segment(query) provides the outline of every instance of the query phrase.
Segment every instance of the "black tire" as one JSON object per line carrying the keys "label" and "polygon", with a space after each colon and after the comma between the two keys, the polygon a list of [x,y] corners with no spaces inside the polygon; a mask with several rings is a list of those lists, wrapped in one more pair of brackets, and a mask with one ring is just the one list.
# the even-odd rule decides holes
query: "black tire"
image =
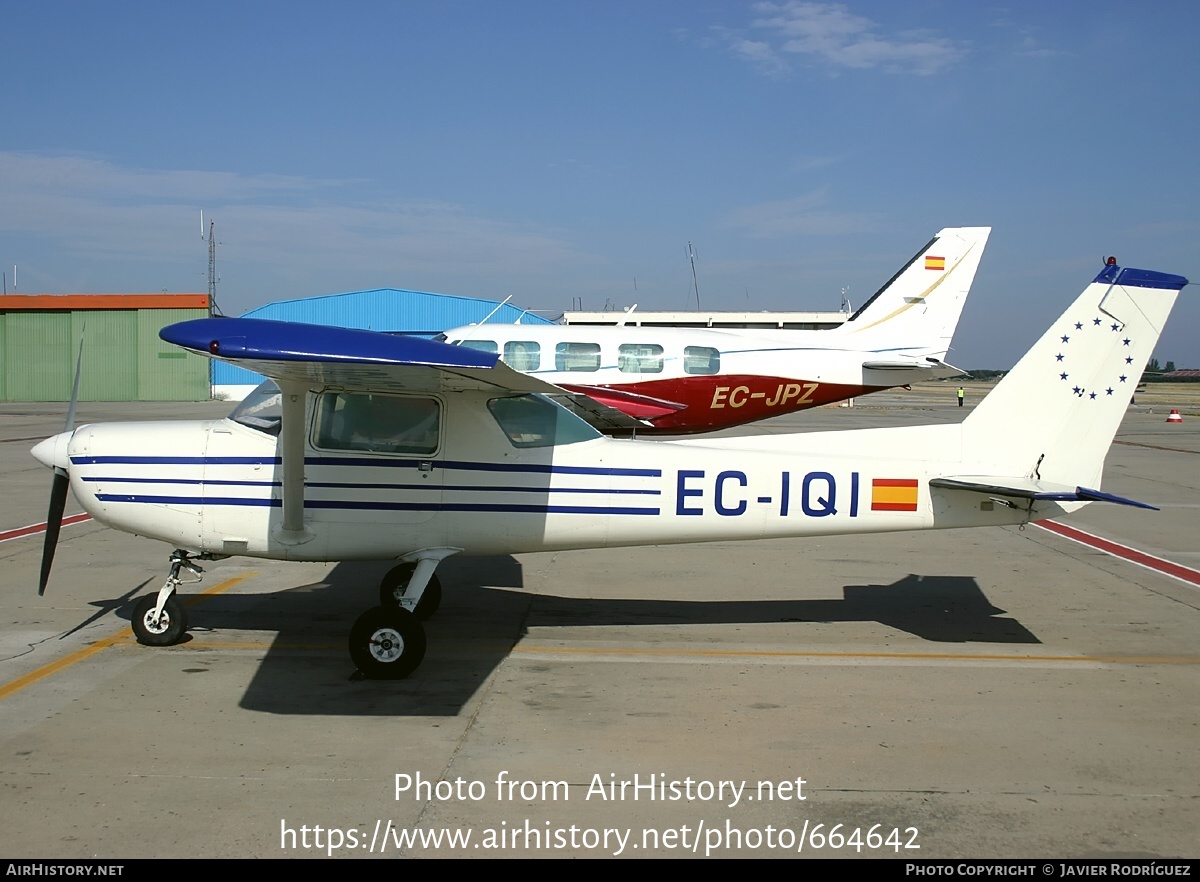
{"label": "black tire", "polygon": [[[383,578],[380,585],[380,605],[398,608],[417,565],[413,563],[404,563],[393,568]],[[435,572],[430,578],[414,613],[419,620],[425,621],[432,617],[439,607],[442,599],[442,588]]]}
{"label": "black tire", "polygon": [[155,625],[150,621],[157,602],[157,594],[144,596],[134,605],[131,624],[138,643],[150,646],[169,646],[178,643],[186,632],[188,624],[186,610],[177,595],[173,594],[167,599],[160,621]]}
{"label": "black tire", "polygon": [[415,671],[423,659],[426,651],[426,639],[424,628],[414,615],[403,608],[380,606],[367,611],[354,623],[349,636],[349,653],[359,671],[368,679],[401,679]]}

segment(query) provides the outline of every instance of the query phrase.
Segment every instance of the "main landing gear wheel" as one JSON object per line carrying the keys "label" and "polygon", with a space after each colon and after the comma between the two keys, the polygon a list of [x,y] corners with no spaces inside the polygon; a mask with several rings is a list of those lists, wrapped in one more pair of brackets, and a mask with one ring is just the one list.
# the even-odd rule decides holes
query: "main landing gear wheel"
{"label": "main landing gear wheel", "polygon": [[157,593],[141,598],[134,606],[132,617],[132,628],[138,642],[150,646],[168,646],[179,643],[187,629],[187,617],[185,608],[176,595],[172,594],[166,602],[159,620],[155,623],[153,615],[158,599]]}
{"label": "main landing gear wheel", "polygon": [[[383,578],[380,585],[380,605],[394,608],[399,607],[406,592],[408,584],[416,568],[416,563],[403,563],[390,570]],[[429,620],[440,606],[443,592],[435,572],[429,580],[415,610],[416,617],[422,621]]]}
{"label": "main landing gear wheel", "polygon": [[367,611],[356,621],[349,634],[349,652],[359,671],[369,679],[401,679],[413,672],[420,665],[426,650],[426,638],[423,626],[415,615],[402,608],[391,606],[380,606]]}

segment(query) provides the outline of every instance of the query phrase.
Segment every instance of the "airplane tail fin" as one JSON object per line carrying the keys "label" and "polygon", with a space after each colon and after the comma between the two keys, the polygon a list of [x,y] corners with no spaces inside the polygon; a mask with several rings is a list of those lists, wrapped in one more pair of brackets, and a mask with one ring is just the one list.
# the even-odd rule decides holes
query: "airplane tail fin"
{"label": "airplane tail fin", "polygon": [[865,336],[864,347],[874,349],[882,354],[902,350],[905,355],[942,361],[946,356],[990,233],[991,227],[960,227],[943,229],[837,330],[843,333]]}
{"label": "airplane tail fin", "polygon": [[1108,265],[962,423],[962,449],[964,460],[977,464],[981,475],[1003,476],[1065,486],[1098,488],[1104,459],[1177,296],[1188,280],[1181,276]]}

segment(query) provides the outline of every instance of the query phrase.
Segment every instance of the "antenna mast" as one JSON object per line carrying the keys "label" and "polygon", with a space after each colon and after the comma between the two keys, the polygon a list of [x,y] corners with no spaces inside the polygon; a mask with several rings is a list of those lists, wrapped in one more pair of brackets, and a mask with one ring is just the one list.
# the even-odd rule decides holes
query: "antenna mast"
{"label": "antenna mast", "polygon": [[[208,290],[207,294],[210,316],[219,316],[223,314],[216,300],[216,286],[218,279],[215,258],[216,251],[215,230],[215,222],[210,219],[208,235]],[[203,225],[203,210],[201,216],[201,233],[202,239],[204,234]]]}
{"label": "antenna mast", "polygon": [[698,287],[698,280],[695,267],[695,257],[692,243],[688,240],[688,254],[691,265],[693,276],[697,307],[697,310],[700,310],[700,301]]}

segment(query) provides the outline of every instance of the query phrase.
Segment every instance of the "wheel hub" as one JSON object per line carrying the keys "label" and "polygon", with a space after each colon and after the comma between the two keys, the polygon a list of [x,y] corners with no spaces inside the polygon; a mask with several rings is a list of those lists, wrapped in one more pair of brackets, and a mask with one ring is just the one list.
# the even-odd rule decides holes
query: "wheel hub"
{"label": "wheel hub", "polygon": [[143,623],[147,631],[156,634],[160,634],[166,632],[170,626],[170,619],[168,613],[164,610],[160,616],[156,619],[154,615],[153,608],[144,616]]}
{"label": "wheel hub", "polygon": [[401,636],[396,630],[389,628],[381,628],[372,635],[370,642],[372,656],[380,661],[389,662],[396,660],[403,654],[404,642]]}

